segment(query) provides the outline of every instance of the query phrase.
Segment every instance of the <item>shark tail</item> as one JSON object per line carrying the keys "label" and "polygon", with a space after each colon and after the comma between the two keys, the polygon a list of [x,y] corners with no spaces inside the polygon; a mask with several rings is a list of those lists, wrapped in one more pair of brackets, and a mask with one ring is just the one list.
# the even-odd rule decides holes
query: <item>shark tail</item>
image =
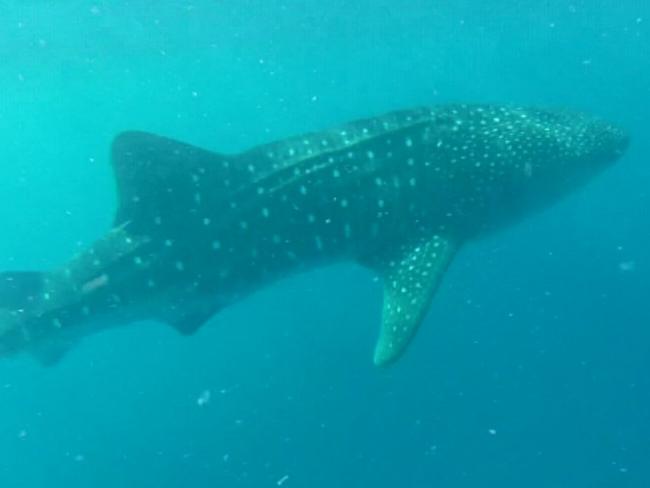
{"label": "shark tail", "polygon": [[42,294],[44,289],[44,273],[29,271],[24,272],[8,272],[0,273],[0,309],[3,309],[20,313],[29,312],[32,307]]}
{"label": "shark tail", "polygon": [[39,326],[34,329],[34,325],[39,323],[39,312],[45,293],[45,273],[30,271],[26,272],[8,272],[0,273],[0,355],[11,355],[21,351],[28,347],[30,353],[44,366],[49,366],[57,363],[72,345],[70,341],[54,338],[45,342],[37,340],[42,330]]}
{"label": "shark tail", "polygon": [[11,353],[19,350],[24,342],[28,340],[21,326],[27,318],[33,316],[35,312],[36,304],[42,296],[44,288],[44,273],[28,271],[29,272],[8,272],[0,273],[0,353]]}

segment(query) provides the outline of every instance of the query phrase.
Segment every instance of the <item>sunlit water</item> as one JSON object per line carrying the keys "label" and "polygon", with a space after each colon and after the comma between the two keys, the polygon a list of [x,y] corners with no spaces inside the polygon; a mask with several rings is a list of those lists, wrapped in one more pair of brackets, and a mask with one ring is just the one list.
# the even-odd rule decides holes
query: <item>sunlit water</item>
{"label": "sunlit water", "polygon": [[513,103],[582,109],[624,125],[633,142],[624,160],[573,197],[510,230],[466,247],[452,265],[428,318],[406,357],[390,369],[376,369],[370,360],[380,318],[381,288],[370,273],[352,265],[338,266],[279,283],[224,312],[192,338],[183,338],[166,326],[150,323],[117,329],[86,339],[55,368],[43,369],[26,355],[0,362],[0,482],[3,487],[265,487],[475,487],[650,487],[650,338],[648,298],[650,287],[650,137],[650,3],[631,0],[406,2],[379,0],[342,1],[71,1],[0,1],[0,269],[41,269],[54,267],[109,229],[116,203],[107,152],[113,135],[128,128],[156,132],[213,150],[235,152],[259,143],[398,108],[452,101]]}

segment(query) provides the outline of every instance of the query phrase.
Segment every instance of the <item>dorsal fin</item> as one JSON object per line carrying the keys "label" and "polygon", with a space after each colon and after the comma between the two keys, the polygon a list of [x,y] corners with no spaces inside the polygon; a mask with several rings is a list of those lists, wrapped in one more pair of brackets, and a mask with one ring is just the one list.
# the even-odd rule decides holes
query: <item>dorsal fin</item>
{"label": "dorsal fin", "polygon": [[119,205],[114,225],[120,225],[129,221],[129,231],[146,233],[155,232],[156,227],[178,224],[193,210],[198,212],[200,207],[226,197],[229,191],[241,185],[247,177],[245,169],[233,163],[237,158],[208,151],[167,138],[144,132],[124,132],[116,137],[112,146],[112,163],[117,183]]}

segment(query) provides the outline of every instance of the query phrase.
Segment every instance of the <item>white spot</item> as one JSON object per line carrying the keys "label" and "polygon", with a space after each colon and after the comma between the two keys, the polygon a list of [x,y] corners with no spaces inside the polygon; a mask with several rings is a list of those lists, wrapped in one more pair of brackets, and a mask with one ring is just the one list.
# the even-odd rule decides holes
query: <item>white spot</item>
{"label": "white spot", "polygon": [[317,250],[322,251],[323,247],[323,242],[320,236],[318,236],[318,235],[314,237],[315,243]]}
{"label": "white spot", "polygon": [[204,218],[203,220],[203,224],[206,226],[208,226],[211,222],[210,218]]}
{"label": "white spot", "polygon": [[408,138],[405,141],[406,148],[407,147],[412,147],[413,143],[412,139]]}
{"label": "white spot", "polygon": [[185,268],[185,266],[183,262],[181,261],[177,261],[175,264],[176,269],[179,271],[183,271]]}
{"label": "white spot", "polygon": [[217,250],[221,249],[221,245],[220,241],[216,240],[212,242],[212,248],[213,250]]}
{"label": "white spot", "polygon": [[373,151],[367,151],[367,155],[368,159],[374,159],[375,155],[374,155]]}
{"label": "white spot", "polygon": [[55,318],[52,321],[52,323],[53,327],[58,328],[62,328],[62,324],[60,320],[61,319]]}
{"label": "white spot", "polygon": [[169,239],[166,239],[164,242],[165,246],[167,247],[171,247],[173,245],[173,241]]}
{"label": "white spot", "polygon": [[268,208],[262,208],[261,212],[263,217],[268,218],[270,214]]}
{"label": "white spot", "polygon": [[530,162],[526,162],[524,165],[524,172],[525,176],[529,178],[532,177],[533,171],[533,167],[531,163]]}
{"label": "white spot", "polygon": [[303,185],[301,185],[299,189],[299,190],[302,195],[306,195],[307,193],[307,188]]}
{"label": "white spot", "polygon": [[82,285],[82,292],[87,293],[91,292],[108,284],[109,278],[107,274],[103,274],[90,280]]}
{"label": "white spot", "polygon": [[211,399],[211,394],[210,390],[205,389],[199,396],[196,401],[197,405],[200,407],[206,406],[210,401]]}

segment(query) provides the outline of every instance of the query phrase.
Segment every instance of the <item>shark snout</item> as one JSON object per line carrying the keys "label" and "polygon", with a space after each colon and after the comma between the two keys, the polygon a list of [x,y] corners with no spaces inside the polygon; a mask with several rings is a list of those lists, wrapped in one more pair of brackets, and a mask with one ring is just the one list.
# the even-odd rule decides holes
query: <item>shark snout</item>
{"label": "shark snout", "polygon": [[592,131],[595,145],[598,149],[600,160],[604,163],[613,163],[622,157],[628,149],[630,142],[629,134],[621,127],[607,122],[600,122],[595,124]]}
{"label": "shark snout", "polygon": [[630,142],[630,137],[626,132],[621,129],[617,129],[618,132],[615,135],[615,140],[614,147],[615,145],[614,153],[617,158],[621,157],[627,150],[629,146]]}

